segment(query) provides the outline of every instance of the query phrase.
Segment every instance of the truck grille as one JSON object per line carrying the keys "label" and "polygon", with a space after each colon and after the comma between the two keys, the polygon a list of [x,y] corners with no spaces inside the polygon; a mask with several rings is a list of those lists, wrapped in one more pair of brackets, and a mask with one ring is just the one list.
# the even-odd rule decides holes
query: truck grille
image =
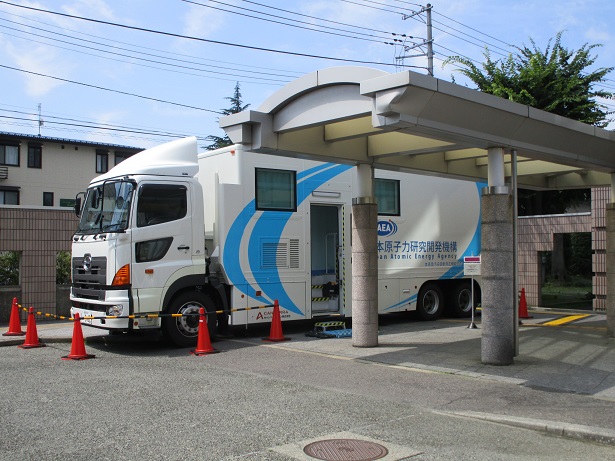
{"label": "truck grille", "polygon": [[79,298],[104,301],[105,297],[106,280],[107,266],[107,261],[106,257],[91,257],[91,263],[90,270],[86,271],[83,266],[83,257],[72,257],[73,283],[73,295]]}

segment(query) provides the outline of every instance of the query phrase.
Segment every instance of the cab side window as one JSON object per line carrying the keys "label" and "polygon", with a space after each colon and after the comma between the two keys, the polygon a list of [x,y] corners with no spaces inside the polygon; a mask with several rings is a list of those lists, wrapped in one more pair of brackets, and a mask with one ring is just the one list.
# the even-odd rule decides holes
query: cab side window
{"label": "cab side window", "polygon": [[152,184],[146,184],[141,186],[138,193],[137,216],[137,227],[144,227],[174,221],[185,217],[187,213],[187,188],[182,185]]}

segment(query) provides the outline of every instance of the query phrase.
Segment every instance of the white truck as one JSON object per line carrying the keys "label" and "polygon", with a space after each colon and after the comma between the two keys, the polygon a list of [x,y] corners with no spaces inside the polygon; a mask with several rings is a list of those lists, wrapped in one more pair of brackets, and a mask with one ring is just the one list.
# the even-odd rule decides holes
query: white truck
{"label": "white truck", "polygon": [[[271,321],[271,309],[245,309],[279,302],[282,320],[302,320],[334,315],[351,316],[351,203],[356,194],[356,167],[346,165],[248,152],[238,145],[199,154],[196,138],[186,138],[141,151],[92,181],[75,208],[81,218],[72,243],[71,313],[79,313],[83,324],[114,331],[160,328],[178,346],[192,346],[196,341],[198,326],[197,314],[202,306],[208,313],[209,334],[214,339],[219,329]],[[379,313],[416,310],[423,319],[438,319],[446,306],[453,315],[470,316],[472,308],[470,279],[463,276],[463,256],[480,255],[480,183],[380,170],[375,171],[374,192],[378,205]],[[480,291],[476,280],[475,299]]]}

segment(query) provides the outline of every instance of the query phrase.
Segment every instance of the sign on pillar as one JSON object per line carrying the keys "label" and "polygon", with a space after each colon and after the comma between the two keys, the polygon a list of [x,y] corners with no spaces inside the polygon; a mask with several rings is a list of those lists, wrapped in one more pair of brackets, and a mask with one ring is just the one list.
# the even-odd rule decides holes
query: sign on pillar
{"label": "sign on pillar", "polygon": [[474,276],[481,276],[481,256],[465,256],[464,259],[464,276],[471,276],[471,322],[468,328],[473,329],[479,328],[475,325],[474,317],[475,312],[474,299]]}

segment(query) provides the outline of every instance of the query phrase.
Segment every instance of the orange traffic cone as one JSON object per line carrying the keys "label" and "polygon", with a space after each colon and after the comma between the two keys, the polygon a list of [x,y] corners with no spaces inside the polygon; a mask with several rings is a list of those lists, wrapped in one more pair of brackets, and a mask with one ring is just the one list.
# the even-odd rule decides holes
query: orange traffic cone
{"label": "orange traffic cone", "polygon": [[74,313],[74,324],[72,340],[70,353],[66,356],[61,357],[62,360],[83,360],[88,359],[95,358],[95,355],[89,354],[86,353],[82,329],[78,313]]}
{"label": "orange traffic cone", "polygon": [[281,319],[278,300],[274,300],[274,306],[273,315],[270,332],[270,336],[267,338],[263,338],[264,341],[278,342],[291,340],[290,338],[284,337],[282,332]]}
{"label": "orange traffic cone", "polygon": [[191,354],[199,356],[209,354],[218,353],[219,351],[213,348],[211,344],[205,312],[204,308],[200,308],[199,315],[199,323],[198,332],[197,345],[196,349],[190,351]]}
{"label": "orange traffic cone", "polygon": [[521,289],[521,294],[519,306],[519,318],[522,319],[527,319],[534,318],[528,314],[527,305],[524,288]]}
{"label": "orange traffic cone", "polygon": [[34,311],[33,307],[29,307],[28,317],[27,322],[26,337],[24,343],[18,347],[26,349],[30,348],[45,347],[46,345],[40,342],[39,339],[35,322],[35,318]]}
{"label": "orange traffic cone", "polygon": [[26,334],[21,330],[21,326],[19,308],[16,296],[15,298],[13,298],[11,313],[10,316],[9,326],[9,330],[2,335],[4,336],[21,336]]}

